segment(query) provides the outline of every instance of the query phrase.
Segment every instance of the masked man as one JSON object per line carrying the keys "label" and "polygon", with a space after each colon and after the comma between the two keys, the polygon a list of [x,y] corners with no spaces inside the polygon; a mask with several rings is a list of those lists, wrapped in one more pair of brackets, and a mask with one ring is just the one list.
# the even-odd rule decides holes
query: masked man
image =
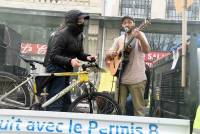
{"label": "masked man", "polygon": [[[52,35],[49,41],[44,63],[46,67],[46,71],[50,73],[53,72],[72,72],[73,68],[80,67],[80,60],[85,61],[90,61],[95,58],[95,57],[88,54],[85,54],[83,48],[83,33],[85,21],[89,19],[88,15],[78,10],[71,10],[65,13],[65,19],[64,23],[61,28]],[[47,98],[48,99],[52,97],[58,93],[63,89],[69,85],[69,77],[55,77],[49,84],[47,87],[48,94],[49,94]],[[71,103],[70,91],[68,93],[58,100],[47,107],[48,112],[49,111],[67,111],[68,108]]]}

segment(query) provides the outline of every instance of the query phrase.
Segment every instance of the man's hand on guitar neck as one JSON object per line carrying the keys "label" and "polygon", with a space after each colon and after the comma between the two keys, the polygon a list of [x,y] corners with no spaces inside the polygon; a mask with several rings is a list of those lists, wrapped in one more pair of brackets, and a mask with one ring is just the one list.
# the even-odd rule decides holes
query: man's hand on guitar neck
{"label": "man's hand on guitar neck", "polygon": [[142,38],[143,38],[141,30],[140,32],[138,28],[134,28],[136,29],[132,30],[132,35],[136,38],[140,40]]}
{"label": "man's hand on guitar neck", "polygon": [[143,33],[136,28],[136,30],[135,28],[132,32],[132,34],[135,38],[139,39],[140,43],[141,50],[145,53],[148,53],[150,51],[150,47],[145,35],[143,34],[145,33]]}

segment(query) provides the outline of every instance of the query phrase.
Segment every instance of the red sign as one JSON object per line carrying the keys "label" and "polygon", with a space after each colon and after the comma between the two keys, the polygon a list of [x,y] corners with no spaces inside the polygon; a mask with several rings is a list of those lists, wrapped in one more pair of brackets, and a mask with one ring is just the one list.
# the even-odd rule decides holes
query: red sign
{"label": "red sign", "polygon": [[146,63],[147,64],[151,67],[152,67],[154,63],[163,58],[171,54],[169,53],[171,52],[159,51],[153,51],[149,52],[148,54],[146,54],[144,59]]}
{"label": "red sign", "polygon": [[47,49],[47,45],[40,44],[26,43],[23,42],[21,45],[21,53],[24,54],[40,55],[44,55],[46,53]]}

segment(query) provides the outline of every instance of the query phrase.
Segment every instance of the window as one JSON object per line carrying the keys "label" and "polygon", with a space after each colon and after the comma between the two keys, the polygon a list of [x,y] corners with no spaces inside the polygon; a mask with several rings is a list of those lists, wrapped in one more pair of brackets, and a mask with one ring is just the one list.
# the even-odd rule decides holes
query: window
{"label": "window", "polygon": [[121,12],[122,10],[121,14],[122,16],[129,15],[135,18],[143,18],[150,17],[151,5],[151,0],[122,0],[121,3],[121,9],[122,7]]}
{"label": "window", "polygon": [[[166,19],[178,20],[182,19],[182,17],[181,13],[178,14],[175,9],[174,0],[167,0],[166,9]],[[191,7],[189,8],[188,9],[188,20],[199,20],[199,12],[200,4],[200,0],[193,0],[193,3]]]}

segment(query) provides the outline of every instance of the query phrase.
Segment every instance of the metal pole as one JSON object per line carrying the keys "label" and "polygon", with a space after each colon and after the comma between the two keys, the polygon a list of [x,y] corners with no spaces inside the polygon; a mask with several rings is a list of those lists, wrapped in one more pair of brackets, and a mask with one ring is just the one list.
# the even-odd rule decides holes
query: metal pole
{"label": "metal pole", "polygon": [[186,40],[187,36],[187,0],[184,0],[184,5],[182,15],[182,73],[181,86],[184,87],[186,86],[186,44],[187,38]]}
{"label": "metal pole", "polygon": [[104,21],[103,24],[103,39],[101,53],[101,58],[100,67],[103,67],[104,57],[105,52],[104,54],[105,49],[106,35],[105,21],[103,20]]}

